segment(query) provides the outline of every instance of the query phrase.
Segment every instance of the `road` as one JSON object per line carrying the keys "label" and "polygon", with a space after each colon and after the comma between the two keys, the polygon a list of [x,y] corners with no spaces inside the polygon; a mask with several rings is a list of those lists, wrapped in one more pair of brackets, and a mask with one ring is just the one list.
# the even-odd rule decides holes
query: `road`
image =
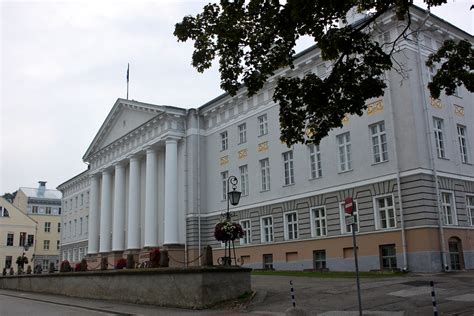
{"label": "road", "polygon": [[[73,298],[34,293],[0,290],[0,316],[6,316],[79,315],[214,315],[285,315],[285,311],[291,307],[289,281],[293,280],[297,307],[302,309],[306,315],[320,315],[324,316],[343,315],[357,315],[358,306],[355,283],[355,279],[331,279],[275,276],[252,276],[252,285],[256,293],[245,309],[235,310],[226,310],[225,305],[213,310],[196,311],[86,299]],[[438,308],[442,315],[474,315],[474,271],[457,273],[424,275],[411,274],[403,277],[391,277],[371,279],[367,278],[361,279],[362,299],[364,314],[393,316],[398,315],[433,315],[429,281],[434,281]]]}

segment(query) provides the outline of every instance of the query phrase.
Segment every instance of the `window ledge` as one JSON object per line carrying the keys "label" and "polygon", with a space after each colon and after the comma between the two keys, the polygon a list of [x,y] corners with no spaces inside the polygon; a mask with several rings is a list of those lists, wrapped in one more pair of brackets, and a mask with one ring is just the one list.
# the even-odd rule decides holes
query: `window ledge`
{"label": "window ledge", "polygon": [[342,174],[350,172],[354,171],[352,170],[354,169],[350,169],[348,170],[342,171],[338,171],[338,174]]}
{"label": "window ledge", "polygon": [[386,161],[377,162],[373,162],[371,165],[373,166],[383,164],[389,162],[389,160],[384,160]]}
{"label": "window ledge", "polygon": [[313,181],[318,180],[323,178],[323,176],[319,176],[321,177],[309,178],[308,177],[308,181]]}
{"label": "window ledge", "polygon": [[446,157],[439,157],[439,156],[436,158],[443,160],[449,161],[450,159]]}
{"label": "window ledge", "polygon": [[288,187],[295,186],[295,183],[290,183],[292,184],[285,184],[281,187],[285,187],[283,188]]}

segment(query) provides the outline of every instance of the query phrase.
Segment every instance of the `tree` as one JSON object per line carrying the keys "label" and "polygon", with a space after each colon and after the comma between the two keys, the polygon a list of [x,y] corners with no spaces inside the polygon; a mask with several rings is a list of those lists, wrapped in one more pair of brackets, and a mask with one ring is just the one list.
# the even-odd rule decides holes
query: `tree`
{"label": "tree", "polygon": [[[367,99],[382,96],[386,86],[382,74],[393,67],[393,55],[396,42],[401,39],[403,34],[392,43],[392,49],[386,49],[370,36],[370,29],[379,17],[390,10],[395,10],[397,18],[410,24],[409,9],[412,1],[402,0],[385,1],[339,0],[324,1],[290,0],[283,1],[275,0],[221,0],[219,4],[209,4],[203,7],[203,12],[195,16],[187,16],[175,26],[174,35],[181,41],[193,40],[195,49],[192,58],[192,64],[200,73],[211,67],[213,59],[219,57],[219,69],[221,76],[221,88],[234,96],[243,83],[247,89],[249,95],[253,95],[261,89],[269,77],[282,67],[293,67],[294,47],[298,38],[307,35],[312,36],[320,49],[322,59],[333,62],[329,76],[322,79],[310,72],[302,78],[279,77],[273,98],[280,106],[281,140],[289,146],[296,143],[319,142],[331,129],[340,127],[345,114],[362,115]],[[430,58],[429,65],[442,62],[441,70],[435,75],[429,88],[435,98],[444,89],[447,94],[452,94],[458,85],[464,84],[469,91],[473,92],[473,49],[468,40],[457,42],[446,42],[437,53]],[[352,24],[347,23],[347,14],[355,11],[360,12],[371,12],[366,18]],[[445,4],[447,0],[425,0],[429,7]],[[345,23],[343,27],[339,27],[339,21]]]}

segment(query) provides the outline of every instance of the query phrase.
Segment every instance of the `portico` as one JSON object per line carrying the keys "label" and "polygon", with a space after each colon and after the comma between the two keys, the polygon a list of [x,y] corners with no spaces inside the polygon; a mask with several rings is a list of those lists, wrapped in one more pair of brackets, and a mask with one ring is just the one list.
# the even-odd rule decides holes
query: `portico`
{"label": "portico", "polygon": [[179,208],[178,201],[179,164],[184,162],[178,158],[178,152],[184,141],[184,114],[182,109],[149,105],[133,101],[118,99],[84,157],[84,161],[89,163],[89,172],[91,181],[88,250],[88,255],[105,255],[113,253],[136,252],[141,249],[184,244],[184,227],[180,226],[179,214],[185,211]]}

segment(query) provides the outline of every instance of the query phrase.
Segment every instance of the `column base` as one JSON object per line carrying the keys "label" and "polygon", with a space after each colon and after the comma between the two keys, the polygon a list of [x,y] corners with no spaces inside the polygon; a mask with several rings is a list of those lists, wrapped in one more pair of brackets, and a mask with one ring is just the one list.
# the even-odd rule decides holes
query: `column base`
{"label": "column base", "polygon": [[169,267],[184,267],[186,266],[185,259],[185,248],[183,244],[167,244],[163,246],[163,249],[168,251],[169,263]]}

